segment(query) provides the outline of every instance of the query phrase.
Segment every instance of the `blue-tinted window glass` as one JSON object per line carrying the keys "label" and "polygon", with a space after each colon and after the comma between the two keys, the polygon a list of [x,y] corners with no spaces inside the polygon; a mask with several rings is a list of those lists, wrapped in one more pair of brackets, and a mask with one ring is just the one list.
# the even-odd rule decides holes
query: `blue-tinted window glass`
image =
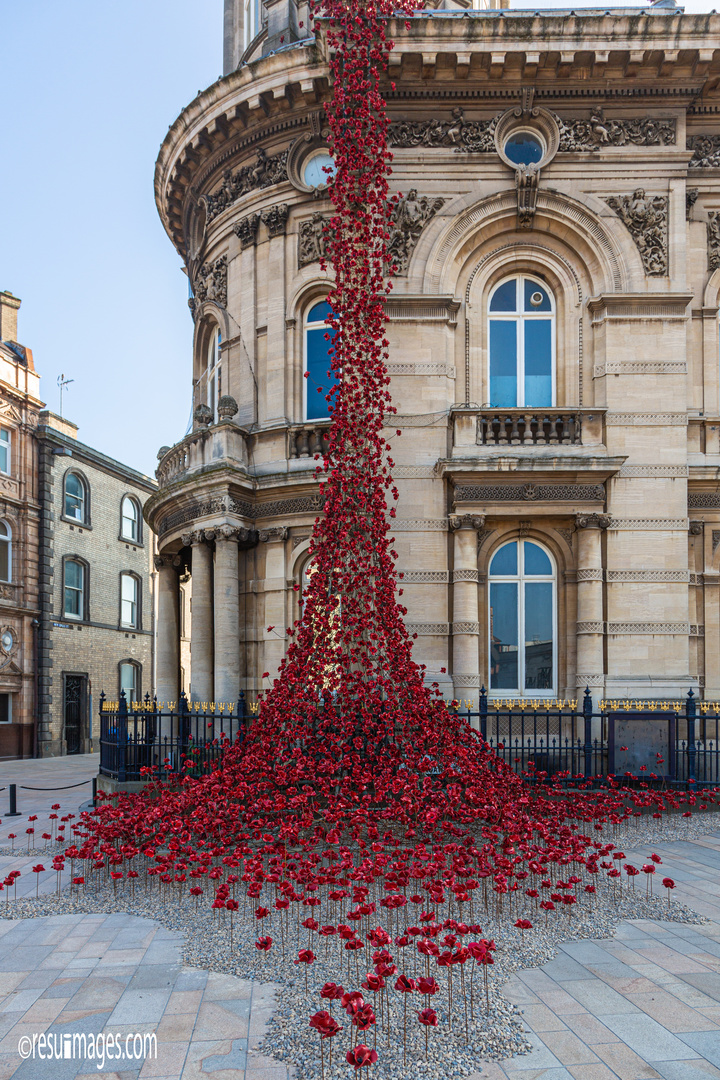
{"label": "blue-tinted window glass", "polygon": [[491,562],[490,569],[490,575],[503,576],[515,575],[518,570],[517,543],[513,542],[502,547],[495,553]]}
{"label": "blue-tinted window glass", "polygon": [[518,684],[518,583],[492,583],[490,591],[491,641],[491,666],[490,681],[492,689],[516,689]]}
{"label": "blue-tinted window glass", "polygon": [[545,289],[532,280],[525,279],[524,284],[524,312],[547,312],[552,310],[549,296]]}
{"label": "blue-tinted window glass", "polygon": [[528,132],[519,132],[510,136],[504,145],[505,154],[515,165],[525,165],[534,164],[540,161],[543,155],[543,146],[538,138]]}
{"label": "blue-tinted window glass", "polygon": [[517,325],[515,321],[490,320],[490,399],[493,406],[513,407],[517,406]]}
{"label": "blue-tinted window glass", "polygon": [[490,305],[490,312],[515,312],[517,308],[517,287],[516,278],[499,286],[493,295]]}
{"label": "blue-tinted window glass", "polygon": [[546,407],[552,405],[552,343],[551,320],[538,319],[524,321],[525,377],[525,405],[531,407],[541,406]]}
{"label": "blue-tinted window glass", "polygon": [[307,319],[308,323],[323,321],[330,317],[332,313],[331,306],[326,302],[320,302],[313,307],[308,314]]}
{"label": "blue-tinted window glass", "polygon": [[548,555],[538,546],[528,541],[524,541],[524,571],[526,575],[552,575],[552,566]]}
{"label": "blue-tinted window glass", "polygon": [[552,583],[529,582],[525,584],[525,690],[551,689],[553,680]]}
{"label": "blue-tinted window glass", "polygon": [[307,363],[308,377],[306,381],[307,404],[306,415],[309,420],[326,418],[329,414],[329,404],[325,398],[337,381],[333,373],[328,374],[331,368],[330,344],[325,338],[326,328],[307,330]]}

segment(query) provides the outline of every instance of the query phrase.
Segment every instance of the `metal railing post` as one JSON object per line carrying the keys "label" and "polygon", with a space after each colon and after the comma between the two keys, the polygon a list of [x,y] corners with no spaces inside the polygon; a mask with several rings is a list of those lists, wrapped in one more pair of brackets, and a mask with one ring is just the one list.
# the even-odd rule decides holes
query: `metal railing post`
{"label": "metal railing post", "polygon": [[486,689],[483,684],[480,691],[479,701],[480,723],[480,732],[483,739],[486,740],[487,736],[487,708],[488,702]]}
{"label": "metal railing post", "polygon": [[127,702],[125,692],[123,689],[120,694],[119,707],[116,722],[116,735],[118,750],[118,782],[126,782],[127,731]]}
{"label": "metal railing post", "polygon": [[584,773],[585,779],[590,779],[592,775],[592,719],[593,707],[592,698],[588,687],[586,687],[583,700],[584,736]]}
{"label": "metal railing post", "polygon": [[696,701],[691,688],[687,696],[686,707],[687,729],[688,747],[687,745],[688,765],[688,780],[695,780],[696,759],[695,736],[696,706]]}
{"label": "metal railing post", "polygon": [[9,812],[4,816],[11,817],[22,816],[17,810],[17,805],[16,784],[9,784]]}

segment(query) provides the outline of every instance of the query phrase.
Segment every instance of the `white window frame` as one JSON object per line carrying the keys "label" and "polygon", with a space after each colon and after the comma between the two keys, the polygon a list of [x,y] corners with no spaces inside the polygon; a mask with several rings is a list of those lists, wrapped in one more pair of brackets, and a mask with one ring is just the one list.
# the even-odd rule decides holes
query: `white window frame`
{"label": "white window frame", "polygon": [[[85,608],[87,581],[87,568],[84,563],[77,559],[70,558],[65,560],[63,567],[63,580],[62,585],[63,591],[62,600],[63,618],[79,621],[84,621],[85,617]],[[81,570],[82,574],[81,585],[79,589],[74,586],[68,586],[67,581],[67,568],[70,564],[78,566]],[[80,593],[79,614],[72,613],[66,610],[66,590],[69,588],[74,592]]]}
{"label": "white window frame", "polygon": [[[139,624],[139,583],[137,577],[131,573],[127,572],[123,572],[120,576],[120,622],[122,627],[129,629],[137,629]],[[131,581],[133,588],[133,595],[132,600],[124,595],[125,581]],[[130,620],[126,620],[124,616],[126,612],[125,605],[130,605]]]}
{"label": "white window frame", "polygon": [[243,11],[243,28],[244,50],[248,47],[260,31],[262,20],[261,0],[244,0]]}
{"label": "white window frame", "polygon": [[[488,699],[493,700],[513,698],[552,698],[557,696],[558,670],[557,575],[557,564],[550,550],[535,538],[515,538],[503,540],[493,551],[488,562],[487,589],[487,627]],[[524,583],[526,582],[552,582],[552,650],[553,654],[552,687],[540,689],[522,689],[525,679],[525,596]],[[492,621],[491,586],[496,583],[518,583],[518,680],[521,687],[492,689]],[[524,574],[524,540],[539,547],[551,562],[552,575]],[[518,544],[518,571],[515,575],[491,574],[490,569],[493,559],[501,549],[512,543]]]}
{"label": "white window frame", "polygon": [[5,455],[5,468],[0,463],[0,473],[7,475],[11,475],[12,463],[12,432],[10,428],[0,427],[0,462],[3,451]]}
{"label": "white window frame", "polygon": [[[85,524],[87,519],[87,487],[81,475],[73,470],[69,470],[65,475],[63,482],[63,516],[68,520],[76,522],[80,524]],[[80,516],[68,514],[67,499],[68,495],[67,488],[68,481],[71,477],[75,477],[78,481],[80,485],[82,493],[82,502],[80,508]],[[70,498],[78,498],[71,493]]]}
{"label": "white window frame", "polygon": [[[317,299],[309,306],[303,322],[303,399],[302,414],[304,423],[320,423],[324,420],[329,420],[329,405],[326,401],[327,414],[323,417],[308,419],[308,401],[309,379],[305,377],[308,371],[308,334],[312,331],[322,330],[323,332],[332,334],[332,328],[326,323],[325,319],[310,321],[308,317],[311,311],[317,306],[324,303],[328,303],[327,299]],[[328,371],[332,368],[329,352],[331,342],[326,342],[327,349]],[[314,387],[312,392],[316,392]]]}
{"label": "white window frame", "polygon": [[[517,393],[517,403],[515,408],[530,409],[557,408],[557,358],[556,339],[557,307],[554,293],[546,282],[532,274],[519,272],[505,277],[492,288],[488,296],[486,308],[487,328],[487,358],[486,373],[487,397],[491,407],[495,407],[491,397],[491,321],[507,321],[516,323],[517,367],[516,371]],[[524,325],[525,321],[551,320],[551,404],[543,406],[525,404],[525,342]],[[550,302],[550,311],[524,312],[524,293],[523,284],[527,280],[535,284],[548,295]],[[516,281],[516,312],[491,312],[490,306],[495,293],[509,281]],[[496,406],[500,408],[510,408],[514,406]]]}
{"label": "white window frame", "polygon": [[206,366],[204,375],[206,403],[213,413],[213,423],[217,422],[218,416],[218,402],[222,392],[222,354],[221,350],[222,336],[219,326],[214,326],[207,349]]}
{"label": "white window frame", "polygon": [[138,692],[139,677],[140,673],[138,664],[130,661],[122,661],[119,666],[119,692],[125,689],[123,682],[123,668],[130,668],[133,672],[133,695],[129,696],[126,691],[126,702],[129,704],[131,700],[136,703],[139,700],[137,696]]}
{"label": "white window frame", "polygon": [[7,544],[8,553],[7,557],[8,561],[8,574],[7,578],[0,578],[1,581],[11,583],[13,579],[13,571],[12,528],[9,522],[4,519],[0,519],[0,523],[7,529],[7,535],[4,536],[0,534],[0,544]]}
{"label": "white window frame", "polygon": [[[121,535],[122,539],[130,541],[135,544],[139,544],[139,508],[137,502],[133,497],[126,495],[121,502]],[[130,521],[134,528],[134,535],[129,535],[125,530],[125,521]],[[128,503],[133,507],[134,517],[130,518],[125,512],[125,504]]]}

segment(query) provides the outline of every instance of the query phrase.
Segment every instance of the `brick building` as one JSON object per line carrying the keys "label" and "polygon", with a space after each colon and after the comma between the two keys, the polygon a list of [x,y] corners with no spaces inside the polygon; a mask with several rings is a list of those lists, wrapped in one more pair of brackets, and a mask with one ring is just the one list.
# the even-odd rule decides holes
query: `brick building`
{"label": "brick building", "polygon": [[17,314],[22,302],[7,291],[0,294],[0,759],[32,756],[34,750],[37,695],[36,673],[34,664],[36,635],[39,627],[38,545],[40,512],[37,464],[37,446],[34,436],[42,403],[39,397],[39,377],[35,370],[31,349],[17,343]]}
{"label": "brick building", "polygon": [[39,752],[41,756],[83,752],[97,748],[100,692],[116,700],[123,689],[129,702],[154,691],[154,537],[143,521],[143,505],[156,486],[153,480],[78,441],[76,425],[48,411],[42,411],[38,427],[40,498],[43,508],[40,553],[41,608],[39,680],[40,692]]}

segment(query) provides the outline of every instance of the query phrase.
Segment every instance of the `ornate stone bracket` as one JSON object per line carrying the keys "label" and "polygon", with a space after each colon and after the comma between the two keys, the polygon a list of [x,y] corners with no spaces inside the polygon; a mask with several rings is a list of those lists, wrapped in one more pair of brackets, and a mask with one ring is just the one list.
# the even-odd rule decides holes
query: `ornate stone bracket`
{"label": "ornate stone bracket", "polygon": [[517,228],[521,230],[532,229],[537,202],[540,171],[533,166],[523,166],[516,169],[517,213]]}
{"label": "ornate stone bracket", "polygon": [[257,238],[257,233],[260,220],[260,215],[256,213],[244,218],[239,221],[233,226],[233,230],[240,240],[242,251],[256,244]]}
{"label": "ornate stone bracket", "polygon": [[265,543],[275,541],[275,542],[287,540],[288,534],[288,527],[272,527],[270,528],[258,530],[258,540]]}
{"label": "ornate stone bracket", "polygon": [[693,150],[693,156],[688,164],[688,168],[715,168],[720,167],[720,135],[715,134],[709,135],[702,134],[688,137],[686,147]]}
{"label": "ornate stone bracket", "polygon": [[640,254],[646,274],[650,276],[663,276],[667,274],[668,257],[667,220],[668,198],[664,196],[646,196],[644,189],[636,189],[632,195],[605,198],[605,201],[623,222],[631,234]]}
{"label": "ornate stone bracket", "polygon": [[689,535],[693,536],[702,535],[703,531],[703,521],[697,520],[691,520],[689,523],[689,530],[688,528]]}
{"label": "ornate stone bracket", "polygon": [[482,529],[485,523],[485,515],[450,515],[448,518],[448,526],[451,531],[456,531],[460,529],[473,529],[478,530]]}
{"label": "ornate stone bracket", "polygon": [[270,238],[285,235],[287,219],[289,214],[289,206],[286,204],[279,204],[262,211],[261,215],[263,223],[266,225]]}

